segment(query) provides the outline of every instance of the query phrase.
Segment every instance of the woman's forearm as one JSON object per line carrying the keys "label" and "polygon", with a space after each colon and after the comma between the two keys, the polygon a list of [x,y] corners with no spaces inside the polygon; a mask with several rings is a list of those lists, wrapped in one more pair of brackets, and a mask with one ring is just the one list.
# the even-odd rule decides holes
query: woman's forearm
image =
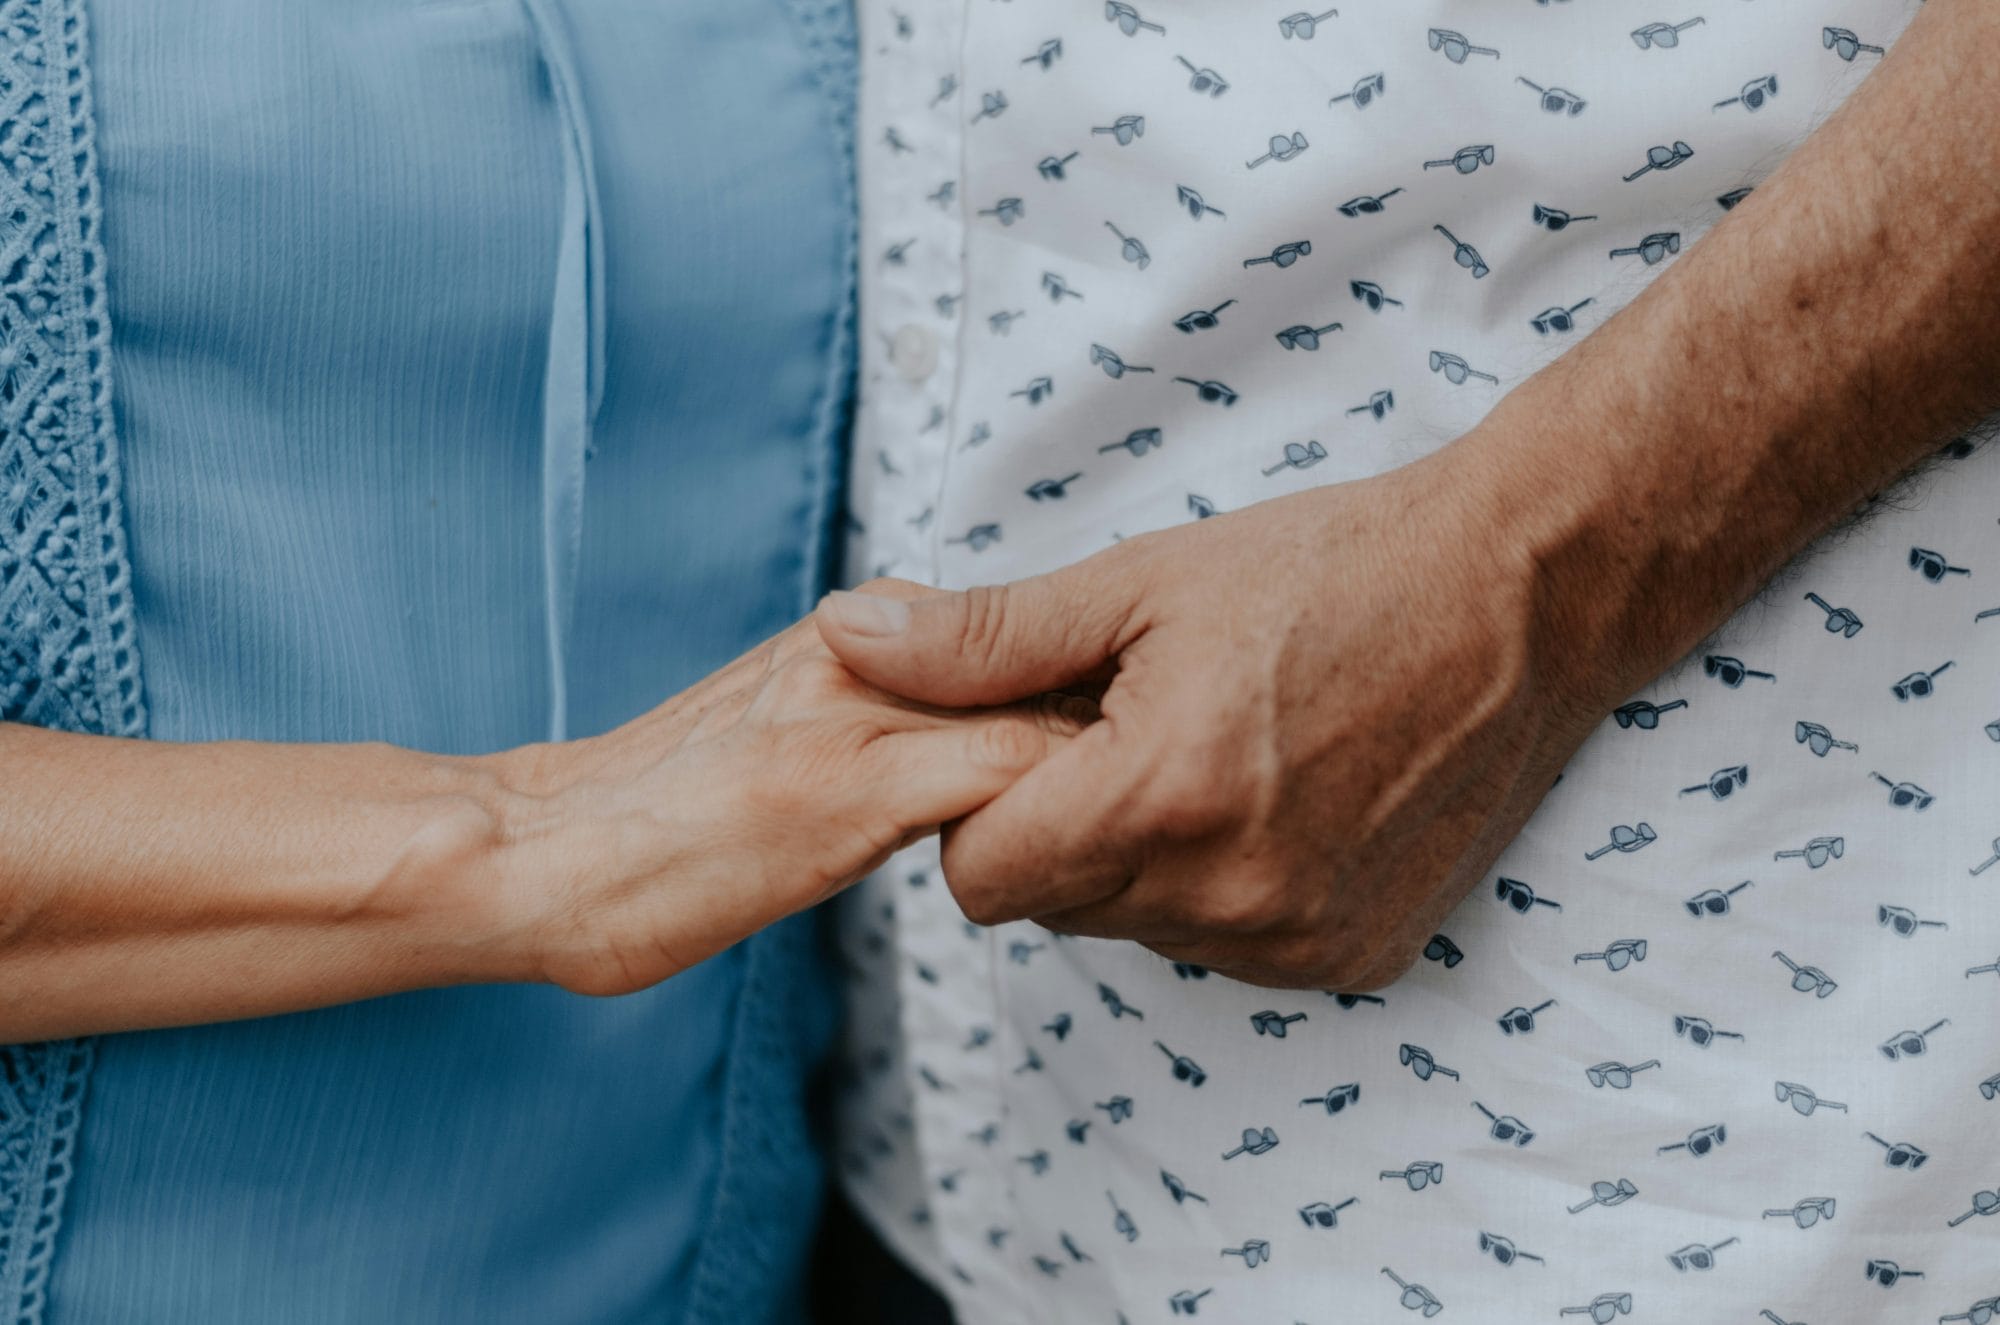
{"label": "woman's forearm", "polygon": [[0,1043],[278,1013],[435,985],[522,978],[528,974],[495,889],[503,873],[505,788],[492,761],[431,756],[383,745],[165,744],[0,726]]}
{"label": "woman's forearm", "polygon": [[1609,705],[1680,657],[1814,539],[2000,402],[2000,76],[1989,56],[2000,44],[2000,8],[1981,0],[1931,0],[1860,89],[1743,203],[1601,330],[1507,397],[1480,427],[1448,449],[1489,491],[1496,528],[1532,559],[1547,597],[1537,652],[1583,699]]}

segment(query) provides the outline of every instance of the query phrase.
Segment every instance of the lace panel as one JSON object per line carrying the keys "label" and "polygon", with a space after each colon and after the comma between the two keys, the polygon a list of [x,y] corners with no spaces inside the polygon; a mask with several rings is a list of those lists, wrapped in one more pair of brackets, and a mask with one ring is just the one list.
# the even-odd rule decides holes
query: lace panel
{"label": "lace panel", "polygon": [[[0,0],[0,719],[71,731],[137,736],[145,727],[119,496],[119,474],[110,390],[100,205],[82,0]],[[39,1325],[93,1050],[86,1040],[0,1047],[0,1325]]]}

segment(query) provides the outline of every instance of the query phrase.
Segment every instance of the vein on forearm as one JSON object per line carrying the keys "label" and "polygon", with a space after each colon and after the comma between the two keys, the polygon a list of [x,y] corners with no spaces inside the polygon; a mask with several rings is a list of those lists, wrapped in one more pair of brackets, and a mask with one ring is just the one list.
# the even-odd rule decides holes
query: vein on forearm
{"label": "vein on forearm", "polygon": [[1599,331],[1507,398],[1467,441],[1499,465],[1520,501],[1562,649],[1588,657],[1610,698],[1680,657],[1818,536],[1864,511],[1942,443],[2000,406],[2000,77],[1989,56],[2000,44],[2000,7],[1981,0],[1932,0],[1863,86],[1764,183],[1672,268]]}

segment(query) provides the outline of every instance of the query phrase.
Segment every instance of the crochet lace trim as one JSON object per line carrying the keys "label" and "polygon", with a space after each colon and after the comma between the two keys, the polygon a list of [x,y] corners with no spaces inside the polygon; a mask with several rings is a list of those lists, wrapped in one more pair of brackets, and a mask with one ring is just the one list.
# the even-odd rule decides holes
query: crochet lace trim
{"label": "crochet lace trim", "polygon": [[[0,719],[56,729],[133,736],[145,727],[120,500],[118,455],[111,401],[101,212],[83,0],[0,0]],[[0,1047],[0,1325],[40,1325],[92,1056],[87,1040]]]}

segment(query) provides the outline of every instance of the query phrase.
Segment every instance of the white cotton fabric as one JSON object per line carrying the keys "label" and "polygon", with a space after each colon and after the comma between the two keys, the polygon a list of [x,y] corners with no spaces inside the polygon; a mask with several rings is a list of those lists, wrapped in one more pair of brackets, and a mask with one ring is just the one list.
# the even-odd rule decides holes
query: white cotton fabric
{"label": "white cotton fabric", "polygon": [[[846,1187],[897,1249],[949,1294],[963,1322],[1407,1321],[1435,1300],[1448,1319],[1499,1323],[1598,1318],[1666,1321],[1929,1322],[2000,1292],[2000,1219],[1972,1214],[2000,1183],[2000,1016],[2000,725],[2000,620],[1976,614],[2000,603],[2000,458],[1982,447],[1949,459],[1910,502],[1822,546],[1726,626],[1711,652],[1666,676],[1592,736],[1493,872],[1440,928],[1456,964],[1428,960],[1373,1002],[1261,990],[1177,969],[1137,946],[965,923],[927,845],[905,853],[846,900],[841,935],[854,998],[840,1155]],[[887,573],[954,588],[1045,572],[1134,534],[1404,464],[1467,431],[1499,398],[1616,311],[1760,180],[1861,81],[1917,8],[1910,0],[1714,0],[1706,5],[1350,0],[1304,35],[1278,8],[1152,0],[1130,27],[1098,0],[861,0],[864,369],[850,502],[852,579]],[[1526,1145],[1496,1138],[1480,1107],[1533,1129]],[[1586,1069],[1658,1060],[1620,1089]],[[1667,1147],[1720,1124],[1724,1139],[1701,1155]],[[1312,249],[1288,266],[1250,260],[1300,240]],[[1568,1212],[1623,1178],[1637,1195]],[[1403,1045],[1458,1073],[1418,1078]],[[1544,1004],[1529,1030],[1502,1031],[1503,1014]],[[1434,1186],[1379,1175],[1441,1163]],[[1146,371],[1108,376],[1093,344]],[[1533,1255],[1503,1266],[1481,1234]],[[1806,1115],[1786,1082],[1833,1103]],[[1824,1197],[1832,1218],[1792,1215]]]}

